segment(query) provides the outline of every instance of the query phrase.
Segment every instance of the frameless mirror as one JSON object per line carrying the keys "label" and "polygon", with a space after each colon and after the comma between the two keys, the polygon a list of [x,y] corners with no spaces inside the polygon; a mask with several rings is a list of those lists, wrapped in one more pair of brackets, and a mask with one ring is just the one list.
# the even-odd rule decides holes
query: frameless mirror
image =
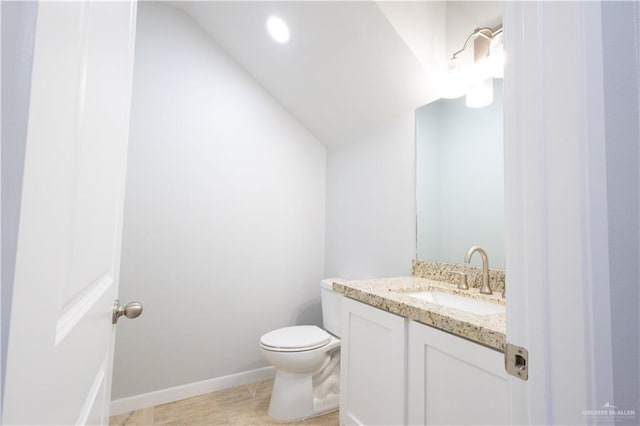
{"label": "frameless mirror", "polygon": [[[470,108],[465,105],[465,98],[437,100],[416,110],[416,171],[417,231],[417,258],[423,260],[434,260],[453,263],[463,263],[467,250],[477,244],[487,250],[490,267],[504,268],[504,192],[502,79],[494,81],[494,102],[488,106],[481,108]],[[479,265],[479,257],[472,262]]]}

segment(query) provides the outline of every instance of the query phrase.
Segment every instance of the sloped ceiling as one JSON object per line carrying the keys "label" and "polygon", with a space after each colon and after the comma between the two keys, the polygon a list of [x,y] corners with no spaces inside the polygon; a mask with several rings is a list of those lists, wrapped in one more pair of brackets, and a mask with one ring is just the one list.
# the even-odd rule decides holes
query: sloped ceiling
{"label": "sloped ceiling", "polygon": [[[444,2],[253,2],[198,1],[169,3],[190,16],[202,29],[264,88],[326,146],[349,142],[389,118],[414,109],[436,98],[438,92],[437,81],[445,63],[446,38],[451,31],[446,30],[446,7]],[[290,42],[284,45],[276,43],[266,32],[266,18],[276,14],[288,23],[291,33]]]}

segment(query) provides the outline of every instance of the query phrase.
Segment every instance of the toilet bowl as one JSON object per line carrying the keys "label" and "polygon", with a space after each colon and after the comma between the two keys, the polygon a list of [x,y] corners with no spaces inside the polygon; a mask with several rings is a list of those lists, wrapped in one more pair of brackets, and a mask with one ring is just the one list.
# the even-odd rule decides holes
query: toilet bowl
{"label": "toilet bowl", "polygon": [[286,327],[274,330],[263,335],[260,340],[261,351],[266,360],[276,368],[276,373],[268,413],[273,418],[280,421],[294,421],[319,415],[337,409],[339,404],[340,350],[339,327],[340,304],[342,296],[332,291],[332,284],[335,279],[322,281],[321,296],[323,311],[323,324],[326,329],[309,325]]}

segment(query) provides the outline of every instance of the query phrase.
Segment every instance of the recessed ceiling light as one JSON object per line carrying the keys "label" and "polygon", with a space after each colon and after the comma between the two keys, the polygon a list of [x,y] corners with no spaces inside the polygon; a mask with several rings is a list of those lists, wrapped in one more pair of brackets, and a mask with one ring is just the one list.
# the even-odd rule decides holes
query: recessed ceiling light
{"label": "recessed ceiling light", "polygon": [[286,23],[280,18],[276,16],[270,16],[267,21],[267,28],[270,34],[277,42],[282,43],[288,43],[290,35],[289,29]]}

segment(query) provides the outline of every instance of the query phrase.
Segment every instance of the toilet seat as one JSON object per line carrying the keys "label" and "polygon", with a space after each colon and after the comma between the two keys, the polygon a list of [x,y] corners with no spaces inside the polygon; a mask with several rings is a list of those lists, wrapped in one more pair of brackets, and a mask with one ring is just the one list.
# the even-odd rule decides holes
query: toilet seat
{"label": "toilet seat", "polygon": [[293,352],[306,351],[320,348],[327,345],[331,339],[331,335],[317,326],[294,326],[277,329],[263,335],[260,340],[261,346],[266,350],[282,352]]}

